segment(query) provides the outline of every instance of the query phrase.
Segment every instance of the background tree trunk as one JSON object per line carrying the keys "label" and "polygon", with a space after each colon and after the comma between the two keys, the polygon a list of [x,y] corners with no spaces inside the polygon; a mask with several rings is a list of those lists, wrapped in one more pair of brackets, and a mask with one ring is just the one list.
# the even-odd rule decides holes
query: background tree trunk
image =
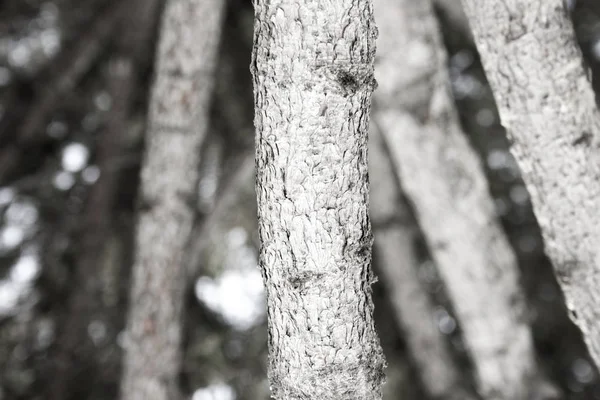
{"label": "background tree trunk", "polygon": [[168,400],[178,397],[178,375],[180,370],[184,293],[186,286],[185,251],[194,220],[200,147],[206,135],[210,100],[214,79],[214,69],[221,30],[224,0],[169,0],[165,8],[157,56],[155,79],[149,113],[148,133],[145,158],[142,167],[139,218],[136,236],[136,258],[134,262],[121,395],[123,399]]}
{"label": "background tree trunk", "polygon": [[[115,50],[108,62],[107,70],[108,92],[112,104],[109,118],[97,144],[95,158],[100,174],[87,197],[83,223],[79,235],[79,246],[76,258],[76,267],[67,306],[61,317],[55,352],[56,365],[49,380],[47,398],[53,400],[65,400],[71,396],[73,384],[81,375],[88,374],[94,376],[97,381],[101,381],[102,369],[111,364],[113,370],[117,368],[120,356],[113,357],[112,363],[101,362],[111,357],[99,357],[97,349],[99,345],[89,333],[90,327],[99,326],[108,332],[111,337],[104,345],[114,342],[117,333],[122,329],[122,325],[115,326],[110,323],[116,320],[122,323],[116,304],[108,302],[102,277],[106,272],[103,267],[107,262],[107,244],[113,233],[114,212],[121,170],[115,167],[115,163],[124,153],[124,134],[127,128],[136,88],[136,77],[143,69],[149,38],[155,30],[160,0],[127,0],[121,7],[117,27],[120,35],[115,44]],[[58,92],[45,99],[46,106],[33,108],[43,113],[34,118],[39,126],[47,117],[46,112],[48,107],[54,107],[55,98],[63,89],[70,90],[76,81],[69,81],[84,72],[75,69],[89,69],[91,61],[87,61],[76,58],[74,67],[67,71],[70,79],[63,77],[63,84],[52,88]],[[39,127],[23,127],[31,130],[25,137],[39,132]],[[138,12],[141,7],[144,11]]]}
{"label": "background tree trunk", "polygon": [[522,171],[544,239],[546,251],[553,263],[557,278],[563,290],[572,319],[580,328],[596,365],[600,365],[600,260],[598,251],[600,238],[600,172],[598,146],[600,131],[600,119],[591,85],[586,76],[581,53],[577,46],[572,25],[561,0],[496,0],[486,2],[463,0],[487,76],[494,91],[502,121],[512,142],[512,151]]}
{"label": "background tree trunk", "polygon": [[462,35],[472,41],[472,34],[460,0],[432,0],[436,11],[441,12],[452,26]]}
{"label": "background tree trunk", "polygon": [[375,280],[370,268],[372,236],[368,213],[367,134],[371,96],[374,87],[373,68],[376,32],[370,0],[346,0],[325,3],[318,0],[260,0],[255,3],[255,35],[252,70],[254,76],[258,213],[261,248],[259,260],[266,285],[269,322],[269,375],[273,396],[278,399],[381,399],[384,361],[372,318],[371,283]]}
{"label": "background tree trunk", "polygon": [[455,308],[475,370],[480,392],[485,399],[532,399],[539,389],[538,374],[531,334],[526,315],[525,303],[519,283],[519,274],[516,258],[496,217],[494,206],[480,161],[461,129],[449,90],[445,51],[441,41],[431,1],[380,0],[376,4],[376,15],[380,28],[377,74],[380,78],[380,86],[374,97],[376,106],[373,119],[388,145],[403,187],[409,200],[413,203],[417,217]]}
{"label": "background tree trunk", "polygon": [[460,369],[452,358],[446,341],[435,322],[434,307],[429,295],[419,279],[417,272],[419,260],[416,249],[417,227],[404,198],[402,198],[389,156],[379,132],[372,126],[369,136],[369,171],[371,187],[370,196],[370,207],[374,233],[374,250],[377,262],[377,269],[383,285],[388,289],[391,304],[400,330],[404,333],[411,357],[414,361],[425,391],[432,399],[447,400],[467,400],[475,398],[465,390],[464,382],[460,382]]}

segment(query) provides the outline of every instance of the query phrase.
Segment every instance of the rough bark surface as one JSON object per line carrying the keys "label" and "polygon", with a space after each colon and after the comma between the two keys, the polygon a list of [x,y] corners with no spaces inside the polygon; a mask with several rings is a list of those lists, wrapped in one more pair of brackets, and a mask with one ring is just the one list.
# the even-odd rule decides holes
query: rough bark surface
{"label": "rough bark surface", "polygon": [[552,261],[573,320],[580,327],[596,365],[600,365],[600,263],[598,244],[600,240],[600,174],[598,140],[600,133],[600,114],[597,110],[591,85],[586,76],[581,55],[576,43],[573,28],[561,0],[501,0],[487,1],[463,0],[487,76],[494,91],[502,122],[512,142],[512,151],[522,171],[544,239],[546,251]]}
{"label": "rough bark surface", "polygon": [[434,306],[429,295],[419,279],[417,271],[419,261],[416,253],[417,227],[400,192],[397,179],[380,134],[376,129],[371,128],[369,139],[369,172],[371,185],[370,196],[370,208],[374,234],[374,251],[376,252],[377,266],[383,285],[387,288],[392,307],[396,314],[396,319],[408,345],[411,356],[415,363],[424,389],[430,398],[442,400],[471,400],[475,397],[467,392],[460,381],[459,368],[452,358],[446,341],[434,320]]}
{"label": "rough bark surface", "polygon": [[255,4],[255,37],[252,68],[255,91],[257,194],[261,247],[259,260],[266,286],[269,329],[269,376],[273,395],[276,399],[367,400],[381,399],[384,361],[372,316],[371,284],[374,280],[370,267],[372,238],[368,213],[367,136],[371,95],[375,84],[373,73],[376,31],[370,0],[343,0],[332,2],[316,0],[257,0]]}
{"label": "rough bark surface", "polygon": [[157,55],[155,79],[150,106],[146,151],[141,174],[140,204],[136,237],[136,256],[132,274],[132,288],[128,321],[121,398],[129,400],[144,399],[159,400],[176,399],[178,395],[178,375],[180,370],[183,308],[185,284],[184,250],[188,243],[195,213],[195,203],[200,147],[206,134],[216,55],[220,35],[224,5],[224,0],[169,0],[165,8]]}
{"label": "rough bark surface", "polygon": [[374,98],[376,108],[372,118],[382,133],[388,146],[403,188],[409,200],[414,204],[416,215],[455,308],[474,367],[479,391],[485,399],[530,399],[535,397],[537,372],[531,333],[526,316],[524,298],[520,287],[517,260],[495,215],[494,205],[480,161],[461,129],[449,90],[445,55],[431,1],[377,0],[376,15],[380,31],[379,48],[376,74],[380,84]]}

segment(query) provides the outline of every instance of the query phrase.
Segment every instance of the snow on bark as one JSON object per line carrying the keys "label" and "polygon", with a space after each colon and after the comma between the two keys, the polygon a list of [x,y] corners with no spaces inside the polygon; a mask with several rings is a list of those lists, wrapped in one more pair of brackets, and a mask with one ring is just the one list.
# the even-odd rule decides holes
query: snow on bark
{"label": "snow on bark", "polygon": [[146,150],[141,173],[140,203],[136,236],[136,252],[132,275],[132,285],[128,321],[121,398],[129,400],[164,400],[177,398],[181,355],[182,321],[185,281],[184,251],[188,242],[194,218],[200,147],[206,134],[210,100],[224,5],[223,0],[169,0],[165,8],[157,54],[155,78],[150,105]]}
{"label": "snow on bark", "polygon": [[563,290],[572,319],[580,328],[596,365],[600,365],[600,265],[599,253],[600,231],[600,172],[598,153],[598,137],[600,133],[600,114],[597,110],[591,85],[586,76],[581,55],[576,43],[572,25],[561,0],[494,0],[487,1],[463,0],[487,76],[494,92],[502,122],[512,143],[511,149],[520,167],[544,238],[546,251],[554,266],[555,273]]}
{"label": "snow on bark", "polygon": [[255,30],[252,68],[255,94],[257,193],[261,247],[259,260],[266,286],[269,330],[269,375],[273,397],[277,399],[336,399],[381,399],[384,360],[372,318],[371,283],[375,280],[370,267],[372,238],[368,213],[367,134],[371,96],[374,86],[373,67],[376,33],[370,0],[340,0],[333,2],[314,0],[257,0],[255,4]]}
{"label": "snow on bark", "polygon": [[369,171],[371,187],[370,194],[370,207],[374,233],[374,251],[376,252],[377,266],[383,284],[387,289],[392,307],[396,314],[395,318],[406,340],[411,356],[415,363],[424,389],[429,397],[437,399],[469,400],[475,398],[466,391],[460,379],[459,370],[449,351],[447,343],[434,320],[434,306],[429,295],[419,279],[417,271],[419,261],[416,253],[417,227],[403,198],[400,193],[397,180],[380,134],[376,129],[371,127],[369,141]]}
{"label": "snow on bark", "polygon": [[446,285],[462,328],[463,336],[473,362],[479,391],[485,399],[530,399],[538,389],[538,376],[530,328],[528,324],[523,293],[520,287],[517,261],[495,213],[494,205],[480,161],[461,129],[449,90],[449,81],[446,69],[446,56],[430,1],[380,0],[376,4],[376,17],[380,30],[379,49],[376,69],[379,85],[374,97],[375,109],[372,119],[382,133],[388,146],[404,191],[414,207],[416,215],[431,252]]}

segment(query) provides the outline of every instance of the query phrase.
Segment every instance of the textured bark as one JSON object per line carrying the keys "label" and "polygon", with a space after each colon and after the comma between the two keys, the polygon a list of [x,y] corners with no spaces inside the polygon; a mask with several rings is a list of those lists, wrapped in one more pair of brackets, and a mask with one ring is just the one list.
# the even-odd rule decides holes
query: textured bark
{"label": "textured bark", "polygon": [[175,399],[179,396],[178,375],[180,370],[184,293],[186,282],[184,251],[189,240],[195,213],[194,200],[196,196],[200,147],[206,135],[211,94],[224,6],[224,0],[169,0],[165,8],[157,56],[155,78],[150,107],[146,149],[141,175],[140,204],[136,237],[136,252],[132,275],[132,285],[127,330],[121,398],[129,400],[160,400]]}
{"label": "textured bark", "polygon": [[269,377],[273,396],[277,399],[293,400],[298,399],[381,399],[384,360],[372,319],[371,283],[375,280],[370,268],[372,237],[368,213],[367,134],[371,96],[374,87],[373,68],[376,32],[370,0],[343,0],[332,2],[313,0],[260,0],[255,3],[255,37],[252,68],[255,92],[256,157],[259,228],[261,247],[259,260],[265,281],[267,295],[269,334]]}
{"label": "textured bark", "polygon": [[416,253],[417,227],[403,198],[402,199],[391,163],[379,132],[371,128],[369,140],[369,172],[371,185],[370,198],[370,207],[374,233],[374,249],[376,253],[377,265],[382,282],[387,289],[399,328],[404,334],[411,356],[415,363],[424,389],[429,397],[440,400],[469,400],[475,397],[466,391],[460,379],[459,370],[449,351],[446,341],[434,320],[434,306],[427,292],[419,280],[417,273],[418,257]]}
{"label": "textured bark", "polygon": [[573,28],[561,0],[499,0],[485,2],[464,0],[465,9],[472,25],[477,45],[482,57],[483,65],[495,95],[502,122],[512,142],[512,150],[522,171],[544,239],[546,251],[552,262],[573,320],[580,328],[596,365],[600,365],[600,261],[598,250],[600,238],[600,167],[598,163],[598,136],[600,132],[600,114],[597,110],[591,85],[586,76],[581,55],[574,38]]}
{"label": "textured bark", "polygon": [[520,287],[516,258],[496,217],[494,206],[480,161],[461,129],[450,94],[445,54],[430,1],[380,0],[376,5],[376,15],[380,30],[377,70],[380,85],[374,96],[376,107],[373,117],[388,146],[407,197],[414,205],[417,217],[455,308],[474,367],[479,391],[485,399],[531,399],[537,395],[538,386],[533,378],[538,376],[530,328],[527,322],[524,297]]}
{"label": "textured bark", "polygon": [[192,279],[198,275],[202,256],[206,248],[210,243],[210,237],[209,233],[215,230],[222,221],[223,216],[227,213],[234,202],[238,197],[241,188],[246,187],[250,180],[254,181],[255,171],[255,163],[253,153],[251,150],[246,154],[242,154],[236,164],[229,173],[221,178],[220,187],[215,197],[214,206],[202,220],[194,226],[188,255],[189,259],[188,268],[187,272]]}

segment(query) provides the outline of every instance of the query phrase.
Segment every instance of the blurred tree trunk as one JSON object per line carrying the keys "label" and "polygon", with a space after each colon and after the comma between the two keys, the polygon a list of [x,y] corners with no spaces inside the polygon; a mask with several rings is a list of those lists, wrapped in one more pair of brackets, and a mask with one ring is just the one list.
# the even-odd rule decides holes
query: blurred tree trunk
{"label": "blurred tree trunk", "polygon": [[205,138],[209,120],[209,109],[214,80],[214,74],[225,2],[221,0],[168,0],[164,13],[156,63],[155,79],[150,106],[146,150],[141,173],[140,204],[136,237],[136,254],[132,274],[132,284],[127,328],[121,398],[129,400],[141,399],[150,400],[176,399],[179,395],[178,377],[180,369],[184,295],[186,284],[185,253],[195,215],[200,147]]}
{"label": "blurred tree trunk", "polygon": [[595,91],[597,104],[600,104],[600,60],[598,44],[598,39],[600,36],[600,2],[597,0],[564,0],[569,9],[575,28],[576,37],[580,46],[585,60],[590,68],[590,73],[592,80],[592,85]]}
{"label": "blurred tree trunk", "polygon": [[451,24],[454,29],[458,30],[462,36],[472,41],[472,34],[469,26],[468,21],[461,3],[460,0],[433,0],[434,7],[439,12],[443,13],[447,21]]}
{"label": "blurred tree trunk", "polygon": [[335,2],[322,2],[318,0],[257,0],[255,4],[255,30],[252,68],[255,91],[257,190],[260,240],[262,245],[259,259],[266,285],[269,322],[269,375],[273,396],[277,399],[361,399],[370,400],[381,399],[384,360],[372,318],[371,284],[375,279],[371,271],[371,253],[372,237],[368,213],[367,136],[371,95],[374,87],[373,68],[376,32],[370,0],[343,0]]}
{"label": "blurred tree trunk", "polygon": [[472,0],[463,0],[486,73],[496,98],[502,122],[512,142],[512,151],[522,171],[545,242],[546,251],[553,263],[557,278],[563,290],[572,319],[580,327],[595,363],[600,366],[600,258],[599,252],[600,230],[600,171],[598,152],[598,137],[600,133],[600,114],[596,107],[594,94],[584,68],[581,53],[576,43],[572,25],[561,0],[497,0],[484,2]]}
{"label": "blurred tree trunk", "polygon": [[[94,377],[94,384],[114,372],[119,362],[99,354],[107,352],[105,346],[99,346],[89,334],[91,326],[102,326],[112,338],[102,345],[115,344],[116,333],[121,330],[119,310],[107,300],[102,278],[105,273],[107,243],[113,235],[114,210],[121,170],[115,167],[115,163],[124,153],[123,137],[128,124],[136,87],[136,73],[143,69],[146,54],[141,49],[147,49],[155,25],[160,0],[131,0],[117,8],[122,12],[118,17],[119,38],[115,41],[115,49],[108,63],[107,82],[107,91],[111,97],[112,106],[105,128],[100,136],[96,148],[95,162],[101,172],[97,181],[90,190],[86,203],[76,259],[76,268],[66,310],[59,320],[60,327],[56,340],[53,372],[49,381],[47,397],[53,400],[64,400],[82,388],[77,387],[78,377],[85,374]],[[85,390],[93,391],[96,386],[90,385]],[[111,369],[109,373],[101,374],[105,369]],[[143,7],[144,12],[133,12]],[[46,98],[47,105],[52,102]],[[68,69],[66,74],[73,74]]]}
{"label": "blurred tree trunk", "polygon": [[424,390],[431,398],[441,400],[467,400],[475,398],[465,390],[464,384],[460,380],[460,369],[451,356],[446,341],[434,320],[434,306],[428,294],[417,275],[418,257],[416,249],[417,227],[404,200],[401,195],[389,157],[379,132],[372,126],[369,137],[369,171],[371,187],[370,196],[370,208],[374,233],[374,250],[377,262],[377,269],[383,284],[387,289],[392,307],[396,314],[395,318],[405,336],[411,356],[415,362]]}
{"label": "blurred tree trunk", "polygon": [[461,129],[450,93],[446,59],[431,1],[377,0],[376,15],[380,31],[377,73],[380,78],[380,86],[374,97],[376,106],[373,118],[388,146],[407,197],[413,203],[418,220],[456,311],[467,347],[474,365],[479,391],[485,399],[531,399],[546,387],[540,384],[523,294],[519,284],[519,273],[516,258],[495,214],[494,205],[480,161]]}

